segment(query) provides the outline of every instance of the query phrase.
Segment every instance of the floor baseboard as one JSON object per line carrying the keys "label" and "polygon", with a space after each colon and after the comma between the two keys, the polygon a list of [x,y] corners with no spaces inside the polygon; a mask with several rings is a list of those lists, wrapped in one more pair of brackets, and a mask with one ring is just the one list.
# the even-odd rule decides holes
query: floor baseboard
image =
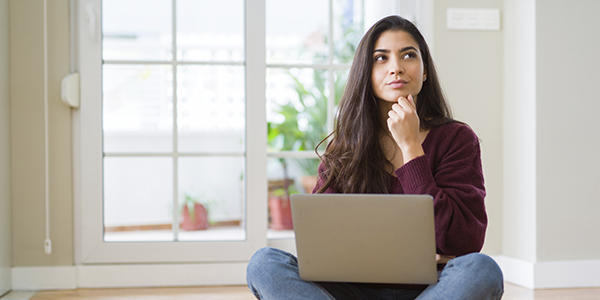
{"label": "floor baseboard", "polygon": [[[19,291],[88,288],[141,287],[209,286],[214,285],[246,285],[245,275],[247,263],[193,264],[150,264],[128,265],[94,265],[39,267],[12,267],[12,291]],[[600,260],[531,262],[501,255],[492,257],[497,261],[503,272],[505,281],[520,286],[531,289],[600,287]]]}
{"label": "floor baseboard", "polygon": [[507,256],[502,255],[498,256],[493,256],[503,271],[505,281],[524,287],[531,289],[575,288],[592,287],[600,287],[600,273],[596,271],[600,269],[600,260],[564,261],[531,262]]}
{"label": "floor baseboard", "polygon": [[12,272],[13,289],[18,291],[93,288],[138,287],[164,287],[187,286],[232,285],[246,285],[245,278],[247,263],[242,263],[174,264],[164,264],[116,265],[94,265],[72,266],[38,267],[13,267]]}

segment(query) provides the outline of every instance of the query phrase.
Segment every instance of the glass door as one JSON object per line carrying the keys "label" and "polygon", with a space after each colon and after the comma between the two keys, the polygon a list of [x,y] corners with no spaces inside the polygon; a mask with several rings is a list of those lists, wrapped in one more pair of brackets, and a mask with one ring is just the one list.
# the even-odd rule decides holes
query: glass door
{"label": "glass door", "polygon": [[264,2],[236,0],[217,1],[179,0],[85,0],[79,2],[79,68],[81,75],[82,104],[79,112],[82,168],[81,210],[82,214],[81,250],[83,263],[153,262],[247,261],[256,250],[266,245],[265,199],[267,186],[260,178],[265,173],[266,155],[259,145],[266,145],[266,138],[258,133],[266,129],[264,91],[253,86],[264,86],[264,68],[264,64],[252,62],[249,56],[264,56],[264,43],[248,45],[247,40],[264,41],[264,22],[252,19],[264,19]]}
{"label": "glass door", "polygon": [[243,0],[231,0],[216,2],[189,0],[150,0],[136,1],[104,0],[102,4],[102,53],[104,180],[104,242],[136,241],[245,241],[243,180],[245,176],[245,97],[244,10]]}

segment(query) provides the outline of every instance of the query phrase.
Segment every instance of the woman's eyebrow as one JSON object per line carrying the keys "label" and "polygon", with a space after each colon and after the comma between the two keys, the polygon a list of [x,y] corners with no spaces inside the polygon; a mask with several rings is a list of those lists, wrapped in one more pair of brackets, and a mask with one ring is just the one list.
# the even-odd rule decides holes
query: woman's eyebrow
{"label": "woman's eyebrow", "polygon": [[[403,48],[398,52],[404,52],[410,50],[418,51],[417,50],[415,47],[411,46],[408,46]],[[381,52],[385,53],[389,53],[392,52],[388,49],[376,49],[375,48],[374,53]]]}
{"label": "woman's eyebrow", "polygon": [[375,49],[374,52],[375,53],[379,52],[388,53],[391,51],[387,49]]}

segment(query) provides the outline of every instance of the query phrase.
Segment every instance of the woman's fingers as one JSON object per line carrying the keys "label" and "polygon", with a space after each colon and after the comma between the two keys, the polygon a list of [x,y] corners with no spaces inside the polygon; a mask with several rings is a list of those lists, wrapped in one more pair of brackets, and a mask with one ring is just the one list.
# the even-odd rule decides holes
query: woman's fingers
{"label": "woman's fingers", "polygon": [[413,96],[410,93],[407,99],[410,101],[411,106],[414,108],[416,108],[416,107]]}
{"label": "woman's fingers", "polygon": [[405,109],[403,108],[414,110],[416,110],[416,106],[415,105],[413,96],[409,94],[407,97],[400,97],[398,100],[398,104],[401,108]]}
{"label": "woman's fingers", "polygon": [[409,95],[408,98],[404,97],[399,97],[398,102],[392,105],[392,109],[388,112],[388,116],[396,121],[401,119],[405,119],[409,114],[416,114],[416,108],[415,108],[412,95]]}
{"label": "woman's fingers", "polygon": [[393,118],[396,119],[401,118],[399,117],[405,114],[405,112],[401,106],[397,104],[393,104],[392,109],[388,112],[388,116]]}

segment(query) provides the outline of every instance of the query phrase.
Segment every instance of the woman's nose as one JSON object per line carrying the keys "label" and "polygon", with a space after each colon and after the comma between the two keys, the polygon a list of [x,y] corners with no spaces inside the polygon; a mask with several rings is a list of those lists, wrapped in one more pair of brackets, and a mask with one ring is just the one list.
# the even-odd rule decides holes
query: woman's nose
{"label": "woman's nose", "polygon": [[397,67],[395,68],[390,69],[390,75],[401,75],[405,72],[404,71],[402,68],[398,67]]}
{"label": "woman's nose", "polygon": [[390,74],[393,75],[399,75],[404,73],[404,70],[400,62],[396,60],[391,60],[390,63]]}
{"label": "woman's nose", "polygon": [[400,75],[404,72],[402,70],[396,69],[392,69],[391,71],[390,69],[390,74],[393,75]]}

